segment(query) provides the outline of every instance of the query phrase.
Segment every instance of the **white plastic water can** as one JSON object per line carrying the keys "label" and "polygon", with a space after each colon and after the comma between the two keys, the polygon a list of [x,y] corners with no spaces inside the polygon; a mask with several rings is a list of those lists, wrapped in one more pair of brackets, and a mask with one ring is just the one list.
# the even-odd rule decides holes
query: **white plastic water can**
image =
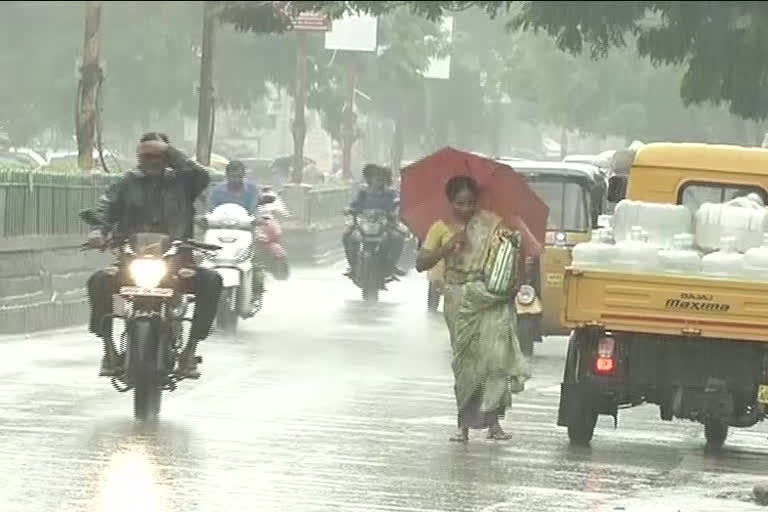
{"label": "white plastic water can", "polygon": [[682,233],[674,235],[672,248],[659,251],[658,258],[660,270],[665,273],[681,274],[686,275],[699,275],[701,272],[701,255],[694,247],[694,234]]}
{"label": "white plastic water can", "polygon": [[768,233],[765,232],[762,246],[757,248],[753,248],[746,251],[743,258],[743,273],[744,277],[751,280],[768,281]]}
{"label": "white plastic water can", "polygon": [[735,238],[731,236],[721,238],[720,250],[706,255],[702,259],[702,273],[713,277],[732,278],[740,279],[743,275],[743,255],[736,250]]}
{"label": "white plastic water can", "polygon": [[610,228],[593,230],[590,241],[585,243],[581,243],[574,246],[572,253],[572,264],[574,268],[595,268],[599,269],[606,268],[611,262],[615,248],[612,242],[612,234]]}
{"label": "white plastic water can", "polygon": [[654,245],[649,243],[647,234],[641,226],[633,226],[631,230],[629,240],[617,242],[614,266],[627,271],[634,272],[653,272],[658,270],[658,248]]}

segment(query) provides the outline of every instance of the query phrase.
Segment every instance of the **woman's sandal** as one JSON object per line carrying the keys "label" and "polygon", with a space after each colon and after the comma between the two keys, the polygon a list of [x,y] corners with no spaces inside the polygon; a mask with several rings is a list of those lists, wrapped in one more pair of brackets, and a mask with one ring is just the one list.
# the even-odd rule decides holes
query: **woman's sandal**
{"label": "woman's sandal", "polygon": [[493,427],[488,430],[487,438],[492,440],[501,441],[511,440],[512,436],[508,434],[500,427]]}
{"label": "woman's sandal", "polygon": [[462,429],[462,430],[457,431],[457,433],[449,439],[452,442],[463,443],[467,443],[469,439],[468,431],[466,429]]}

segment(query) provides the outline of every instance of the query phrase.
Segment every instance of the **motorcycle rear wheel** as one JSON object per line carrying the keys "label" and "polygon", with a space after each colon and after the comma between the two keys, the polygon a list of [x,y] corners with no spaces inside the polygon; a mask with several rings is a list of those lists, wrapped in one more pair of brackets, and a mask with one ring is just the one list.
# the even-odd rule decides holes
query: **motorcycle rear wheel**
{"label": "motorcycle rear wheel", "polygon": [[236,290],[229,289],[223,291],[220,298],[216,318],[217,327],[221,330],[228,333],[232,333],[236,331],[238,326],[239,316],[237,311],[232,311],[230,304],[233,299],[232,294],[237,294]]}
{"label": "motorcycle rear wheel", "polygon": [[287,259],[281,258],[274,258],[270,266],[270,272],[275,279],[282,281],[287,280],[290,276],[290,266],[288,263]]}

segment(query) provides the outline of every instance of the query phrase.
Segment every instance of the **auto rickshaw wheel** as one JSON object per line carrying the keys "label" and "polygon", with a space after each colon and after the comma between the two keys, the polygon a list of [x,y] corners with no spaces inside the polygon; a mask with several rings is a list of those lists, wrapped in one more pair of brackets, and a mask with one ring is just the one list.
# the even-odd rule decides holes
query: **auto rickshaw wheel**
{"label": "auto rickshaw wheel", "polygon": [[527,315],[519,315],[517,324],[518,330],[518,338],[521,350],[525,356],[532,357],[534,353],[534,344],[541,339],[540,332],[540,327],[541,315]]}
{"label": "auto rickshaw wheel", "polygon": [[564,387],[568,386],[570,390],[567,395],[567,427],[569,440],[573,446],[588,447],[593,438],[598,418],[598,412],[589,396],[588,392],[575,386],[577,380],[576,376],[579,370],[577,366],[579,361],[578,352],[580,348],[573,335],[569,341],[564,374]]}
{"label": "auto rickshaw wheel", "polygon": [[706,443],[706,447],[709,449],[720,449],[724,444],[728,436],[729,431],[729,427],[725,422],[720,419],[713,419],[705,422],[704,426]]}
{"label": "auto rickshaw wheel", "polygon": [[429,281],[428,286],[428,294],[427,301],[428,311],[433,312],[437,312],[440,302],[442,292],[439,285],[433,281]]}
{"label": "auto rickshaw wheel", "polygon": [[571,405],[568,421],[568,434],[571,444],[575,446],[588,446],[592,441],[598,417],[597,411],[591,406],[582,394],[574,394],[574,398],[576,402]]}

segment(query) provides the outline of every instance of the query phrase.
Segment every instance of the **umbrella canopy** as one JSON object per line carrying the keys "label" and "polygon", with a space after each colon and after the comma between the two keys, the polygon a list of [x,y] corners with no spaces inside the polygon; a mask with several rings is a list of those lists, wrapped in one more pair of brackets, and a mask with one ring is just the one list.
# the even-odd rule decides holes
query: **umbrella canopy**
{"label": "umbrella canopy", "polygon": [[518,174],[509,166],[488,158],[447,147],[403,169],[401,176],[401,214],[403,221],[417,237],[423,240],[432,224],[439,219],[449,223],[453,216],[452,207],[445,194],[445,188],[448,181],[455,176],[466,175],[473,177],[479,185],[479,206],[500,216],[509,227],[520,231],[524,253],[529,256],[539,256],[544,247],[548,214],[548,208],[529,186],[522,175]]}

